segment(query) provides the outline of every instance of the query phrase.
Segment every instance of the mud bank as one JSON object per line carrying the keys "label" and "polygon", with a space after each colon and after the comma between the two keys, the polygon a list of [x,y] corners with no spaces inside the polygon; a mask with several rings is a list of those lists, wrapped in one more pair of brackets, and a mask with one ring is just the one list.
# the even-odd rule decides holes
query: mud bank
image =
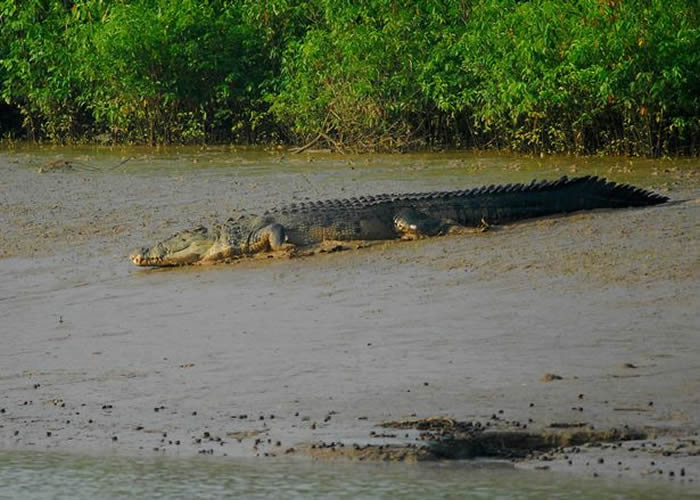
{"label": "mud bank", "polygon": [[[534,437],[552,434],[564,424],[595,435],[625,429],[646,434],[646,439],[590,445],[558,443],[556,448],[517,458],[519,466],[660,478],[698,482],[695,434],[700,428],[699,248],[700,172],[697,161],[531,159],[499,156],[439,155],[342,157],[225,150],[148,152],[136,150],[22,150],[0,154],[0,319],[3,348],[0,354],[0,448],[126,455],[277,457],[298,454],[316,444],[344,443],[337,448],[424,450],[429,440],[419,438],[426,429],[381,428],[380,424],[434,416]],[[252,260],[231,265],[148,271],[133,268],[126,257],[132,248],[167,237],[174,231],[292,201],[405,191],[464,188],[478,185],[563,176],[592,174],[661,191],[677,202],[648,209],[591,212],[526,222],[481,233],[389,244],[291,259]]]}
{"label": "mud bank", "polygon": [[696,435],[679,437],[658,428],[634,429],[627,426],[605,430],[595,430],[594,426],[581,423],[554,423],[541,430],[527,430],[528,425],[515,421],[500,421],[494,414],[491,419],[483,423],[479,421],[460,422],[450,418],[438,417],[381,423],[382,428],[407,430],[419,432],[370,432],[370,439],[384,438],[385,444],[366,444],[338,442],[320,442],[286,450],[284,454],[294,454],[312,457],[317,460],[346,460],[360,462],[405,462],[409,463],[451,460],[499,459],[513,463],[515,467],[527,470],[552,470],[573,472],[594,477],[648,477],[678,481],[689,484],[696,483],[700,478],[700,438]]}

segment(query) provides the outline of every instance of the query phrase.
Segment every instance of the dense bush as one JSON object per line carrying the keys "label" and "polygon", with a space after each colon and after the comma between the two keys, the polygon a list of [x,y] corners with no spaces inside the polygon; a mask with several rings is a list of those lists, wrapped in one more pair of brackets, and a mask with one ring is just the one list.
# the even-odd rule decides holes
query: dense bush
{"label": "dense bush", "polygon": [[323,20],[310,27],[301,39],[288,44],[280,77],[280,92],[273,97],[271,110],[277,118],[306,140],[318,138],[340,147],[347,146],[363,149],[403,147],[426,138],[428,123],[437,110],[423,91],[417,75],[430,55],[431,42],[434,37],[434,18],[420,7],[399,7],[393,2],[359,2],[340,8],[338,2],[325,1]]}
{"label": "dense bush", "polygon": [[[147,143],[223,141],[284,141],[358,150],[391,150],[443,145],[507,148],[532,152],[607,152],[654,155],[697,152],[700,135],[700,33],[697,0],[575,0],[567,3],[550,0],[445,0],[439,1],[363,0],[343,2],[329,0],[0,0],[0,90],[6,111],[20,111],[28,137],[53,141],[90,140],[100,135],[116,141]],[[6,130],[13,114],[5,112],[0,124]]]}
{"label": "dense bush", "polygon": [[116,140],[148,143],[191,142],[216,139],[240,138],[240,133],[250,133],[251,116],[263,109],[259,87],[264,79],[271,77],[260,37],[251,25],[243,22],[240,9],[225,2],[208,2],[204,0],[155,0],[115,1],[89,0],[72,2],[32,0],[25,2],[6,0],[1,11],[3,40],[8,40],[2,65],[6,73],[2,94],[5,100],[16,105],[25,117],[25,125],[32,136],[44,136],[52,140],[77,139],[107,131]]}
{"label": "dense bush", "polygon": [[21,113],[24,119],[23,124],[31,138],[47,137],[58,142],[65,137],[72,137],[80,134],[80,130],[88,119],[84,114],[78,101],[80,86],[73,54],[75,50],[74,24],[70,22],[70,11],[63,2],[32,0],[19,1],[5,0],[0,5],[0,53],[2,57],[2,97],[6,102],[15,106]]}
{"label": "dense bush", "polygon": [[452,46],[459,55],[461,70],[451,80],[445,71],[432,73],[451,83],[444,93],[432,91],[442,110],[470,113],[475,130],[488,133],[504,145],[528,150],[589,151],[604,149],[625,152],[659,153],[678,150],[698,138],[700,113],[700,43],[697,2],[693,0],[669,3],[658,1],[594,1],[560,2],[543,0],[530,2],[485,2],[472,11],[467,28]]}
{"label": "dense bush", "polygon": [[127,138],[147,142],[198,141],[213,137],[226,137],[245,129],[251,113],[258,105],[257,87],[263,79],[266,63],[259,43],[251,26],[243,23],[238,10],[200,0],[162,0],[156,2],[141,0],[113,6],[109,16],[90,37],[95,50],[90,62],[91,77],[94,86],[89,105],[96,121]]}

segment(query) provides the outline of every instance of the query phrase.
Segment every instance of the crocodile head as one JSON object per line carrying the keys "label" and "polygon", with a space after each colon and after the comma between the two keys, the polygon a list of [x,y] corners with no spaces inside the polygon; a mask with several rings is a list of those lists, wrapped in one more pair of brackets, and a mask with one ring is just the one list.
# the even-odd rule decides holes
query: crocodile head
{"label": "crocodile head", "polygon": [[197,229],[180,232],[150,248],[144,247],[133,251],[130,255],[131,262],[138,266],[177,266],[204,262],[221,253],[217,232],[211,231],[204,227],[198,227]]}

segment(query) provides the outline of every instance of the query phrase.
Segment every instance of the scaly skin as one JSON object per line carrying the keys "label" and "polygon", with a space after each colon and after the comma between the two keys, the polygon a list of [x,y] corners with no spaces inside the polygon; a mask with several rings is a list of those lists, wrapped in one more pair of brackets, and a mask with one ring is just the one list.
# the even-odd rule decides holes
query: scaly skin
{"label": "scaly skin", "polygon": [[666,202],[669,198],[631,186],[618,184],[594,177],[562,178],[558,180],[484,187],[460,191],[396,194],[295,204],[272,210],[260,217],[251,215],[228,220],[222,224],[178,233],[152,247],[135,250],[130,257],[136,266],[173,266],[200,263],[211,263],[262,252],[314,245],[324,241],[381,240],[441,235],[456,227],[477,227],[485,222],[489,224],[501,224],[529,218],[600,208],[618,208],[653,205]]}

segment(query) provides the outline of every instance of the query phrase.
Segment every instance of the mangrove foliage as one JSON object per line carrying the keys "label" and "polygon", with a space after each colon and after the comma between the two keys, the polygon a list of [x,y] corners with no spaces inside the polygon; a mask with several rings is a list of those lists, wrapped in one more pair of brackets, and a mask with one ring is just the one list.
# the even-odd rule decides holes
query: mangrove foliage
{"label": "mangrove foliage", "polygon": [[389,151],[441,147],[499,148],[527,152],[617,153],[650,155],[697,154],[700,147],[700,9],[698,0],[570,0],[440,0],[0,0],[0,135],[42,141],[166,144],[173,143],[276,143],[357,151]]}

